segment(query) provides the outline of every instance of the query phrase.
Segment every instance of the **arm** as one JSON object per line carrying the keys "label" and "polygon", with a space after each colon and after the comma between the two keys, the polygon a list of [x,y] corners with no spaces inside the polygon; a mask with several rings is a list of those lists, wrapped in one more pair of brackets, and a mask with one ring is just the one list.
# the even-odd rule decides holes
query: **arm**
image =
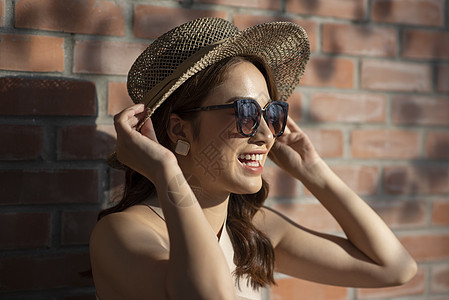
{"label": "arm", "polygon": [[[135,105],[118,115],[115,119],[115,125],[117,133],[117,156],[120,161],[142,174],[155,184],[159,201],[163,210],[167,226],[170,242],[170,249],[169,260],[166,266],[165,286],[167,297],[171,299],[184,299],[187,294],[194,299],[234,299],[233,284],[229,269],[214,232],[204,215],[202,210],[184,177],[173,153],[158,143],[150,119],[141,127],[141,133],[136,130],[138,124],[145,117],[144,105]],[[161,288],[160,286],[148,287],[148,292],[153,288]]]}
{"label": "arm", "polygon": [[339,223],[348,239],[316,233],[286,221],[278,215],[278,221],[284,224],[281,229],[282,235],[276,247],[276,251],[279,270],[295,276],[326,283],[353,286],[385,286],[401,284],[411,279],[416,271],[416,264],[388,227],[375,212],[344,183],[338,178],[316,152],[308,138],[290,118],[287,125],[290,130],[275,143],[269,157],[281,167],[304,184]]}

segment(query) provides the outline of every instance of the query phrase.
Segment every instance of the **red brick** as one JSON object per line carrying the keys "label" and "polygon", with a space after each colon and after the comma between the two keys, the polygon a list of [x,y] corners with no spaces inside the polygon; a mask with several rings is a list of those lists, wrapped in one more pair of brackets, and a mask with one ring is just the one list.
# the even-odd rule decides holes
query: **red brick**
{"label": "red brick", "polygon": [[298,196],[299,192],[299,181],[291,176],[280,168],[276,166],[265,166],[264,168],[263,175],[264,179],[268,182],[270,188],[269,193],[269,197],[294,197]]}
{"label": "red brick", "polygon": [[289,108],[288,115],[296,122],[300,122],[302,118],[302,95],[299,91],[294,91],[292,95],[288,98]]}
{"label": "red brick", "polygon": [[445,200],[435,200],[432,205],[432,224],[442,226],[449,226],[449,201]]}
{"label": "red brick", "polygon": [[337,222],[332,216],[321,204],[317,203],[311,203],[291,202],[289,203],[277,203],[271,206],[275,209],[282,214],[283,214],[293,221],[306,227],[315,230],[325,232],[342,232],[341,228]]}
{"label": "red brick", "polygon": [[0,78],[0,99],[0,115],[38,115],[42,116],[47,115],[70,116],[92,116],[96,115],[96,97],[95,84],[91,82],[76,81],[70,80],[44,79],[20,78],[21,77],[7,78]]}
{"label": "red brick", "polygon": [[436,265],[431,267],[431,292],[434,293],[448,293],[449,291],[449,266],[447,265]]}
{"label": "red brick", "polygon": [[427,157],[437,159],[449,159],[449,132],[437,131],[432,131],[427,133],[426,140],[426,149]]}
{"label": "red brick", "polygon": [[5,249],[33,248],[42,247],[46,247],[50,245],[50,220],[51,216],[50,213],[0,213],[0,248]]}
{"label": "red brick", "polygon": [[112,125],[81,125],[79,126],[74,126],[66,127],[60,130],[60,151],[58,157],[61,160],[68,160],[73,159],[77,160],[84,159],[104,159],[113,151],[116,140],[116,136],[114,128]]}
{"label": "red brick", "polygon": [[331,167],[334,172],[352,189],[359,195],[373,195],[377,194],[377,189],[379,174],[379,170],[377,167],[360,165],[332,165]]}
{"label": "red brick", "polygon": [[405,296],[420,295],[424,294],[426,286],[426,270],[421,268],[417,273],[413,279],[404,285],[397,287],[381,288],[365,289],[357,288],[357,299],[391,299],[397,297]]}
{"label": "red brick", "polygon": [[444,24],[444,0],[374,0],[372,6],[371,19],[378,22],[395,23],[419,25],[440,26]]}
{"label": "red brick", "polygon": [[100,41],[87,40],[75,42],[74,50],[74,63],[73,72],[78,73],[114,74],[119,75],[126,75],[134,62],[147,46],[144,44],[131,43],[114,41]]}
{"label": "red brick", "polygon": [[94,226],[95,225],[98,213],[97,211],[64,211],[62,217],[62,243],[65,245],[88,244],[90,235]]}
{"label": "red brick", "polygon": [[40,126],[18,125],[0,125],[0,138],[2,142],[2,147],[0,147],[0,159],[5,160],[13,160],[36,159],[42,155],[44,139],[44,129]]}
{"label": "red brick", "polygon": [[225,19],[227,18],[227,12],[216,10],[197,10],[169,7],[161,7],[149,5],[137,5],[134,12],[134,36],[142,38],[156,38],[175,27],[189,21],[203,17],[219,17]]}
{"label": "red brick", "polygon": [[408,124],[431,125],[449,125],[449,98],[443,98],[419,96],[399,95],[392,98],[392,121],[396,124]]}
{"label": "red brick", "polygon": [[350,59],[340,58],[312,57],[308,63],[303,77],[301,80],[300,85],[307,86],[330,87],[341,88],[345,88],[349,89],[354,87],[354,61]]}
{"label": "red brick", "polygon": [[36,204],[59,203],[98,203],[98,185],[99,187],[98,172],[95,170],[2,170],[0,173],[0,181],[3,187],[0,190],[1,205],[14,204]]}
{"label": "red brick", "polygon": [[437,91],[440,92],[445,93],[449,93],[449,65],[442,65],[437,67]]}
{"label": "red brick", "polygon": [[341,157],[343,153],[343,136],[341,130],[323,129],[315,129],[303,128],[304,132],[308,135],[315,148],[320,155],[327,158],[334,157]]}
{"label": "red brick", "polygon": [[238,14],[234,14],[234,24],[241,30],[245,29],[252,26],[262,23],[271,22],[292,22],[297,24],[301,26],[306,32],[309,40],[310,46],[311,51],[315,51],[317,47],[317,36],[318,26],[317,22],[313,21],[281,16],[270,16],[260,15]]}
{"label": "red brick", "polygon": [[418,234],[400,237],[400,240],[404,246],[409,252],[416,261],[421,262],[425,262],[436,261],[445,259],[449,259],[449,233],[444,233],[438,234]]}
{"label": "red brick", "polygon": [[385,122],[386,116],[386,96],[378,94],[358,94],[336,93],[313,93],[310,106],[310,114],[312,119],[317,121],[332,122],[341,122],[374,123]]}
{"label": "red brick", "polygon": [[428,59],[449,59],[449,32],[440,32],[424,30],[404,30],[403,37],[402,56],[407,58]]}
{"label": "red brick", "polygon": [[64,69],[64,52],[63,48],[64,38],[44,36],[22,35],[0,34],[0,53],[3,53],[0,57],[0,69],[9,70],[43,72],[62,72]]}
{"label": "red brick", "polygon": [[383,186],[387,194],[440,194],[449,192],[449,167],[444,166],[415,165],[417,166],[393,166],[384,168],[383,181]]}
{"label": "red brick", "polygon": [[374,200],[369,203],[370,205],[389,227],[395,229],[408,228],[425,227],[427,224],[428,215],[427,210],[427,205],[425,201],[411,200],[401,201],[403,200],[387,200],[383,201],[379,200]]}
{"label": "red brick", "polygon": [[399,130],[353,130],[351,136],[351,149],[352,157],[359,158],[398,158],[403,159],[418,158],[420,155],[420,136],[418,132]]}
{"label": "red brick", "polygon": [[22,0],[15,3],[15,27],[55,31],[89,34],[112,35],[124,36],[124,24],[123,7],[112,1],[83,0],[81,1],[73,0],[57,1],[49,0]]}
{"label": "red brick", "polygon": [[279,300],[291,300],[314,299],[339,300],[343,300],[347,299],[348,293],[348,288],[326,285],[320,284],[308,281],[306,281],[294,278],[283,278],[276,280],[277,285],[273,286],[270,291],[270,299]]}
{"label": "red brick", "polygon": [[120,82],[109,82],[108,87],[108,114],[113,115],[117,114],[126,108],[134,104],[127,92],[126,83]]}
{"label": "red brick", "polygon": [[342,54],[370,56],[393,57],[396,53],[397,35],[396,30],[391,28],[367,26],[356,26],[352,24],[323,24],[322,41],[322,48],[323,52]]}
{"label": "red brick", "polygon": [[401,62],[370,60],[365,60],[362,62],[361,73],[361,84],[362,88],[372,90],[398,91],[419,92],[428,92],[431,90],[432,74],[430,66],[426,64]]}
{"label": "red brick", "polygon": [[332,17],[355,20],[359,20],[364,19],[367,7],[367,0],[336,0],[334,1],[318,0],[313,1],[309,0],[287,0],[286,5],[287,11],[290,12],[300,14],[311,15],[315,16],[315,15],[327,17]]}
{"label": "red brick", "polygon": [[65,288],[69,287],[73,288],[80,287],[93,286],[93,282],[91,278],[83,277],[78,273],[88,270],[90,267],[89,253],[75,253],[71,254],[60,254],[28,255],[13,257],[0,258],[0,291],[32,290],[56,288]]}

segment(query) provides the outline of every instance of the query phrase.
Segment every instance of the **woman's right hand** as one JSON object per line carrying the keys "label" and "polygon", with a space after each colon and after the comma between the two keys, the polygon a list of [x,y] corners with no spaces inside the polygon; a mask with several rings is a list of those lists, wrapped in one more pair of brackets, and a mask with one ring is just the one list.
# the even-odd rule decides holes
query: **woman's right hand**
{"label": "woman's right hand", "polygon": [[168,149],[160,144],[158,141],[150,118],[148,118],[141,128],[139,133],[138,128],[141,123],[149,113],[149,109],[145,108],[144,104],[138,104],[127,108],[118,114],[114,116],[114,124],[117,134],[116,151],[118,160],[129,167],[140,173],[156,184],[156,180],[162,169],[168,166],[177,166],[177,160],[174,154]]}

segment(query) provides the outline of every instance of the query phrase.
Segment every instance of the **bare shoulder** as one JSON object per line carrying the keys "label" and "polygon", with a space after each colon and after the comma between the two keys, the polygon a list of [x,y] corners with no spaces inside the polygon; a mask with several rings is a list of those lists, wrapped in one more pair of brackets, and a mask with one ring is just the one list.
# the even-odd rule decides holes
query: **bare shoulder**
{"label": "bare shoulder", "polygon": [[164,282],[169,254],[168,243],[164,233],[164,224],[159,224],[144,207],[140,206],[126,211],[108,215],[101,219],[96,225],[92,233],[90,241],[90,253],[94,279],[97,291],[102,299],[119,299],[125,297],[132,299],[144,299],[151,295],[159,299],[164,299]]}
{"label": "bare shoulder", "polygon": [[[91,236],[91,246],[100,248],[113,246],[124,251],[129,251],[134,253],[143,251],[147,254],[146,250],[151,250],[151,254],[156,255],[159,253],[165,253],[169,250],[165,240],[166,231],[165,224],[161,224],[154,220],[148,212],[144,211],[145,207],[141,206],[126,211],[108,215],[101,219],[96,225]],[[158,249],[157,245],[161,246]]]}

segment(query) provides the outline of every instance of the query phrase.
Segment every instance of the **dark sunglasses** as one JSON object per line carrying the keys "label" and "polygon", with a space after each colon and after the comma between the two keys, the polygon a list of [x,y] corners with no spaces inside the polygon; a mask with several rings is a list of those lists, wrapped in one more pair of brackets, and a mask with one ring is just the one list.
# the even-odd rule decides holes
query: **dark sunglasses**
{"label": "dark sunglasses", "polygon": [[230,104],[209,106],[191,109],[180,112],[178,113],[188,113],[202,111],[216,110],[234,108],[236,120],[237,129],[240,134],[246,137],[251,137],[255,135],[259,127],[261,119],[261,115],[263,115],[264,119],[268,125],[272,134],[276,137],[281,136],[284,132],[287,120],[288,112],[288,103],[280,101],[273,101],[268,103],[262,109],[256,100],[252,99],[240,99]]}

